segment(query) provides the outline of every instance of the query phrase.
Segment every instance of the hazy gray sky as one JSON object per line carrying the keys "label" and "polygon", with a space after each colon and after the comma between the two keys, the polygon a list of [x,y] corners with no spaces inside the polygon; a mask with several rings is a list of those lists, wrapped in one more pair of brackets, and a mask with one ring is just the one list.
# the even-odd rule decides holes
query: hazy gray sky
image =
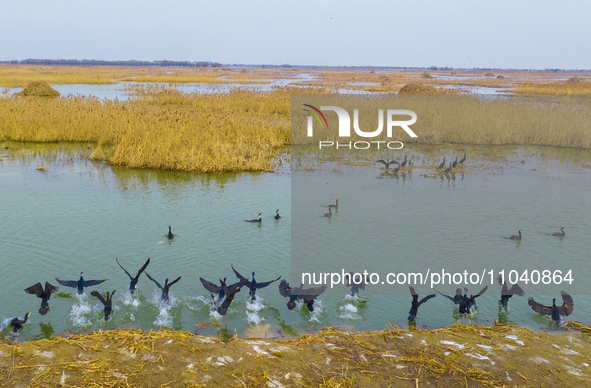
{"label": "hazy gray sky", "polygon": [[516,68],[550,68],[591,69],[591,0],[556,1],[534,0],[491,1],[465,0],[451,1],[433,0],[383,1],[275,1],[265,0],[243,1],[230,0],[222,1],[151,0],[133,1],[38,0],[16,1],[0,0],[0,60],[35,58],[65,59],[146,60],[162,59],[252,64],[278,64],[360,66],[432,66]]}

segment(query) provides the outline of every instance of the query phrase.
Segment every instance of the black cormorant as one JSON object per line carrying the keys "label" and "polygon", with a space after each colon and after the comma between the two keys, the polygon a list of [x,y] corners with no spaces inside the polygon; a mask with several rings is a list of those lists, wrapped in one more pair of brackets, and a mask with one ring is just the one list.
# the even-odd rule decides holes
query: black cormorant
{"label": "black cormorant", "polygon": [[17,317],[15,317],[11,320],[10,325],[14,327],[13,328],[12,332],[17,333],[26,323],[27,322],[30,315],[30,311],[29,313],[26,313],[23,320],[21,320]]}
{"label": "black cormorant", "polygon": [[437,296],[435,295],[437,294],[432,294],[428,295],[425,297],[420,301],[418,299],[419,297],[413,287],[409,286],[410,292],[413,298],[412,302],[411,303],[411,308],[409,312],[408,321],[413,322],[414,322],[418,312],[418,308],[424,303],[430,299]]}
{"label": "black cormorant", "polygon": [[[565,236],[565,232],[564,231],[565,227],[561,227],[561,232],[557,232],[552,234],[551,235],[554,236],[563,237]],[[549,235],[550,235],[550,234],[547,234]]]}
{"label": "black cormorant", "polygon": [[546,315],[551,316],[554,322],[559,323],[561,319],[560,316],[567,316],[571,314],[573,310],[574,306],[572,297],[564,291],[560,291],[563,299],[563,305],[559,307],[556,304],[556,298],[553,299],[553,305],[550,307],[542,305],[538,303],[531,296],[528,300],[528,304],[532,309],[534,311],[542,315]]}
{"label": "black cormorant", "polygon": [[445,161],[446,158],[444,156],[442,163],[436,168],[438,169],[442,169],[445,165],[446,164]]}
{"label": "black cormorant", "polygon": [[512,235],[509,237],[505,237],[505,239],[520,240],[522,239],[522,234],[523,230],[519,230],[518,233],[518,235]]}
{"label": "black cormorant", "polygon": [[339,203],[339,199],[336,199],[336,204],[331,204],[327,206],[330,208],[332,207],[338,209]]}
{"label": "black cormorant", "polygon": [[412,155],[411,158],[408,163],[409,166],[413,166],[414,162],[413,163],[414,155]]}
{"label": "black cormorant", "polygon": [[39,311],[40,315],[45,315],[50,309],[48,303],[52,293],[57,291],[58,287],[54,286],[47,282],[45,282],[45,288],[43,288],[42,284],[38,283],[23,290],[29,294],[33,294],[42,299],[41,304]]}
{"label": "black cormorant", "polygon": [[[215,284],[200,277],[200,280],[206,290],[210,292],[218,295],[219,300],[222,300],[227,294],[224,289],[224,288],[221,284],[222,282],[220,278],[220,284],[219,286]],[[241,281],[228,286],[227,287],[230,292],[234,292],[234,290],[243,286],[243,282]],[[224,278],[223,282],[225,285],[226,279]]]}
{"label": "black cormorant", "polygon": [[221,286],[223,289],[226,296],[221,304],[222,305],[217,308],[217,312],[222,316],[226,315],[228,309],[234,298],[236,293],[240,292],[241,288],[239,286],[232,290],[231,291],[225,282],[220,279]]}
{"label": "black cormorant", "polygon": [[174,236],[171,231],[171,226],[169,226],[168,239],[171,240],[175,237]]}
{"label": "black cormorant", "polygon": [[475,299],[485,293],[488,287],[489,286],[485,286],[485,288],[481,290],[478,294],[472,295],[468,298],[466,294],[462,295],[461,293],[461,289],[458,288],[456,291],[456,295],[453,297],[443,294],[435,289],[436,293],[437,292],[454,302],[454,303],[459,305],[459,310],[460,314],[470,314],[470,309],[476,306]]}
{"label": "black cormorant", "polygon": [[124,271],[130,279],[130,283],[129,290],[132,295],[137,287],[137,285],[138,281],[141,274],[146,268],[150,262],[150,258],[147,259],[147,260],[141,268],[136,274],[133,278],[126,269],[119,263],[117,257],[116,260],[118,264]]}
{"label": "black cormorant", "polygon": [[112,309],[112,298],[116,290],[113,290],[112,294],[107,291],[106,295],[106,299],[104,299],[102,295],[97,291],[93,291],[92,290],[91,295],[99,299],[100,301],[104,306],[104,320],[107,321],[109,320],[111,315]]}
{"label": "black cormorant", "polygon": [[62,285],[68,287],[77,288],[77,294],[83,294],[84,288],[97,285],[102,283],[108,279],[102,280],[84,280],[83,277],[84,272],[80,272],[80,279],[77,281],[68,281],[60,280],[56,278],[56,281]]}
{"label": "black cormorant", "polygon": [[253,223],[258,222],[260,223],[262,221],[262,217],[263,213],[259,213],[258,216],[258,217],[259,218],[250,220],[246,220],[244,221],[249,222]]}
{"label": "black cormorant", "polygon": [[460,160],[458,163],[460,164],[464,164],[464,163],[466,160],[466,154],[463,155],[465,156],[461,159]]}
{"label": "black cormorant", "polygon": [[359,294],[359,290],[365,290],[365,285],[369,284],[368,278],[363,276],[363,275],[358,273],[356,277],[353,272],[349,272],[349,277],[347,278],[347,282],[346,287],[351,287],[351,291],[350,296],[354,296]]}
{"label": "black cormorant", "polygon": [[452,164],[450,161],[450,165],[445,171],[444,169],[444,173],[449,173],[452,169]]}
{"label": "black cormorant", "polygon": [[296,288],[291,288],[286,280],[282,280],[279,285],[279,291],[282,296],[289,298],[289,302],[287,304],[288,309],[291,310],[296,307],[296,300],[301,299],[305,302],[309,311],[312,312],[314,311],[314,300],[321,294],[326,290],[326,286],[316,287],[318,288],[303,289],[303,286]]}
{"label": "black cormorant", "polygon": [[236,270],[234,268],[232,264],[232,268],[237,277],[241,282],[245,286],[249,288],[249,294],[252,300],[255,300],[256,294],[256,289],[264,288],[268,286],[272,283],[280,279],[281,276],[276,279],[267,282],[259,283],[255,280],[255,271],[252,272],[252,281],[250,281],[243,276]]}
{"label": "black cormorant", "polygon": [[395,160],[391,160],[393,161],[388,162],[384,160],[377,160],[376,163],[380,163],[384,164],[386,169],[388,169],[390,165],[395,163],[396,164],[400,164]]}
{"label": "black cormorant", "polygon": [[279,214],[279,210],[281,209],[277,209],[276,211],[276,215],[273,217],[277,220],[281,218],[281,216]]}
{"label": "black cormorant", "polygon": [[332,211],[331,213],[332,206],[329,206],[329,213],[325,213],[324,216],[325,217],[331,217],[332,215]]}
{"label": "black cormorant", "polygon": [[458,163],[458,159],[456,155],[455,161],[450,165],[454,168],[456,167]]}
{"label": "black cormorant", "polygon": [[168,283],[168,278],[165,279],[165,283],[162,287],[159,282],[158,282],[153,278],[146,272],[145,273],[148,278],[156,284],[158,288],[162,290],[161,298],[164,302],[168,303],[169,301],[169,293],[170,287],[181,279],[181,276],[180,276],[172,282]]}
{"label": "black cormorant", "polygon": [[502,277],[499,275],[497,279],[498,283],[502,286],[500,303],[505,310],[507,309],[508,300],[514,295],[524,296],[525,293],[518,284],[513,284],[511,288],[509,289],[506,282],[502,282]]}
{"label": "black cormorant", "polygon": [[405,167],[407,163],[407,155],[405,155],[405,159],[404,160],[400,165],[401,167]]}

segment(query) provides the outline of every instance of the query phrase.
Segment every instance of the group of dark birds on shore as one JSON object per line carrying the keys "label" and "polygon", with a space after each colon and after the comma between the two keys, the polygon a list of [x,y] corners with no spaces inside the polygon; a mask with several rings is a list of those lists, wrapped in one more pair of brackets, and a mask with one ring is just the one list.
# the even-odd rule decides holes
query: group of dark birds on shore
{"label": "group of dark birds on shore", "polygon": [[[386,171],[389,171],[391,165],[396,164],[399,166],[391,170],[393,173],[397,173],[401,168],[408,166],[413,166],[414,154],[408,161],[408,155],[405,155],[404,161],[400,162],[393,160],[389,161],[381,159],[376,161],[376,163],[382,163],[385,167]],[[441,170],[446,166],[446,157],[444,157],[442,162],[436,169],[440,170],[444,173],[448,173],[459,164],[465,165],[464,164],[467,158],[465,153],[464,155],[459,161],[457,156],[454,161],[450,163],[449,167],[445,170]]]}

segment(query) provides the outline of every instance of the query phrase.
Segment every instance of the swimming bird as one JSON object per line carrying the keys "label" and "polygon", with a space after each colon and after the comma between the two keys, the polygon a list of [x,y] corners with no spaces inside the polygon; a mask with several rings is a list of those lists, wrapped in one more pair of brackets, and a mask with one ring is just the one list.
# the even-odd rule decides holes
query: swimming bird
{"label": "swimming bird", "polygon": [[220,279],[220,282],[226,296],[221,305],[217,308],[217,312],[221,315],[223,316],[227,314],[228,309],[234,298],[236,293],[240,292],[241,288],[237,287],[231,291],[228,287],[225,282]]}
{"label": "swimming bird", "polygon": [[150,258],[147,259],[147,260],[141,268],[136,274],[133,278],[128,271],[119,263],[117,257],[116,260],[118,264],[124,271],[130,279],[130,284],[129,289],[132,296],[134,292],[137,287],[137,285],[139,278],[141,274],[146,268],[150,262]]}
{"label": "swimming bird", "polygon": [[400,165],[400,167],[405,167],[407,163],[407,155],[405,155],[405,159],[404,160]]}
{"label": "swimming bird", "polygon": [[504,309],[507,310],[508,300],[514,295],[524,296],[526,294],[517,283],[512,285],[513,286],[509,289],[506,282],[502,282],[502,278],[500,274],[497,278],[498,283],[502,286],[501,294],[501,298],[499,301]]}
{"label": "swimming bird", "polygon": [[453,297],[446,295],[436,290],[435,291],[443,296],[444,296],[454,302],[454,303],[459,305],[459,310],[460,314],[470,314],[470,309],[476,306],[475,299],[485,293],[488,287],[489,286],[485,286],[485,288],[481,290],[478,294],[472,295],[468,298],[466,292],[463,296],[461,293],[461,289],[458,288],[456,291],[456,295]]}
{"label": "swimming bird", "polygon": [[338,209],[339,203],[339,199],[336,199],[336,204],[331,204],[327,206],[330,208],[332,207]]}
{"label": "swimming bird", "polygon": [[276,212],[276,214],[274,218],[277,220],[281,218],[280,214],[279,216],[279,210],[281,209],[277,209]]}
{"label": "swimming bird", "polygon": [[349,277],[347,278],[347,282],[346,287],[351,287],[351,291],[350,296],[354,296],[359,294],[359,290],[364,290],[366,285],[369,283],[368,278],[363,276],[359,273],[354,278],[354,274],[353,272],[349,272]]}
{"label": "swimming bird", "polygon": [[299,287],[291,289],[288,282],[285,279],[280,282],[279,287],[279,291],[281,295],[289,299],[287,306],[289,310],[293,310],[296,305],[296,300],[301,299],[305,302],[309,311],[312,312],[314,311],[314,300],[326,290],[326,286],[316,287],[318,288],[303,289],[303,285]]}
{"label": "swimming bird", "polygon": [[[222,300],[227,294],[224,288],[221,284],[222,282],[220,278],[220,284],[219,286],[215,284],[200,277],[200,280],[205,289],[211,293],[218,294],[219,300]],[[243,286],[243,282],[241,281],[228,286],[227,285],[227,289],[231,292],[235,291],[234,290]],[[226,283],[226,278],[224,278],[223,282]]]}
{"label": "swimming bird", "polygon": [[56,281],[62,285],[68,287],[77,288],[77,294],[83,294],[84,288],[97,285],[102,283],[108,279],[102,280],[84,280],[83,277],[84,272],[80,272],[80,279],[77,281],[68,281],[60,280],[56,278]]}
{"label": "swimming bird", "polygon": [[58,287],[54,286],[47,282],[45,282],[45,290],[42,285],[40,282],[39,282],[34,285],[24,289],[25,292],[29,294],[33,294],[42,299],[41,304],[39,311],[40,315],[45,315],[50,309],[48,303],[52,293],[57,291]]}
{"label": "swimming bird", "polygon": [[115,289],[111,294],[107,291],[106,295],[106,299],[97,291],[93,291],[92,290],[91,295],[99,299],[100,301],[104,306],[104,320],[107,321],[109,320],[111,315],[112,309],[112,298],[116,291]]}
{"label": "swimming bird", "polygon": [[408,321],[413,322],[414,322],[418,312],[418,307],[419,309],[420,305],[426,302],[430,299],[436,297],[436,294],[432,294],[428,295],[425,297],[419,302],[418,298],[419,298],[418,294],[416,292],[413,287],[409,286],[410,292],[413,298],[412,302],[411,303],[411,308],[409,312]]}
{"label": "swimming bird", "polygon": [[452,164],[451,166],[454,168],[457,166],[458,160],[457,155],[455,159],[455,160]]}
{"label": "swimming bird", "polygon": [[442,169],[445,165],[446,164],[445,161],[446,158],[444,156],[442,163],[436,168],[438,169]]}
{"label": "swimming bird", "polygon": [[444,173],[449,173],[452,169],[452,164],[450,161],[450,165],[445,171],[444,169]]}
{"label": "swimming bird", "polygon": [[522,234],[523,230],[519,230],[518,233],[518,235],[512,235],[509,237],[505,237],[505,239],[520,240],[522,239]]}
{"label": "swimming bird", "polygon": [[174,236],[171,231],[171,226],[169,226],[168,239],[171,240],[175,237]]}
{"label": "swimming bird", "polygon": [[464,164],[464,163],[466,160],[466,154],[463,155],[465,156],[461,159],[460,160],[458,163],[460,164]]}
{"label": "swimming bird", "polygon": [[255,300],[256,296],[256,289],[264,288],[268,286],[272,283],[280,279],[281,276],[276,279],[267,282],[259,283],[255,280],[255,271],[252,272],[252,281],[250,281],[240,274],[232,265],[232,268],[237,277],[242,283],[245,286],[249,288],[249,295],[251,296],[251,300]]}
{"label": "swimming bird", "polygon": [[168,283],[168,278],[165,279],[165,283],[163,288],[160,284],[146,272],[145,273],[148,278],[156,284],[158,288],[162,290],[161,298],[164,302],[168,303],[169,301],[169,293],[170,287],[181,279],[181,275],[176,279],[170,283]]}
{"label": "swimming bird", "polygon": [[396,160],[392,160],[389,162],[388,162],[384,160],[377,160],[376,163],[380,163],[384,164],[386,169],[388,169],[390,165],[394,164],[399,164]]}
{"label": "swimming bird", "polygon": [[565,227],[561,227],[561,232],[557,232],[552,234],[547,234],[553,236],[563,237],[565,236],[565,232],[564,231]]}
{"label": "swimming bird", "polygon": [[528,304],[532,309],[534,311],[542,315],[546,315],[551,316],[552,320],[558,324],[561,320],[560,316],[567,316],[571,314],[574,308],[573,298],[567,293],[565,291],[561,291],[563,301],[563,305],[559,307],[556,304],[556,298],[553,299],[553,303],[551,307],[545,306],[537,303],[532,296],[528,300]]}
{"label": "swimming bird", "polygon": [[21,320],[17,317],[15,317],[11,320],[10,325],[14,327],[12,331],[13,333],[17,333],[26,323],[27,322],[30,315],[30,311],[29,313],[26,313],[23,320]]}
{"label": "swimming bird", "polygon": [[332,211],[331,213],[332,206],[329,206],[329,213],[325,213],[324,216],[325,217],[331,217],[332,215]]}
{"label": "swimming bird", "polygon": [[258,216],[258,217],[259,218],[250,220],[246,220],[244,221],[249,222],[253,223],[258,222],[260,223],[262,221],[262,217],[263,213],[259,213]]}

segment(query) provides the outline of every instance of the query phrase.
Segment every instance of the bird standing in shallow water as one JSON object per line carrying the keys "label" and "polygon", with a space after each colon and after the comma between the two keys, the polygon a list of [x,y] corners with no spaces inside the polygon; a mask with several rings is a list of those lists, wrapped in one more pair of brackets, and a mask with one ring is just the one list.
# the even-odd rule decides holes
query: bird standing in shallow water
{"label": "bird standing in shallow water", "polygon": [[279,216],[279,210],[281,209],[277,209],[276,212],[276,214],[274,218],[277,220],[281,218],[280,214]]}
{"label": "bird standing in shallow water", "polygon": [[557,232],[552,234],[547,234],[553,236],[563,237],[565,236],[565,232],[564,231],[565,227],[561,227],[561,232]]}
{"label": "bird standing in shallow water", "polygon": [[445,161],[446,158],[444,156],[442,163],[436,168],[438,169],[442,169],[445,165],[446,164]]}
{"label": "bird standing in shallow water", "polygon": [[500,274],[497,278],[498,283],[502,286],[501,294],[501,298],[499,301],[504,309],[507,310],[508,300],[514,295],[524,296],[525,293],[518,284],[513,284],[511,288],[509,289],[506,282],[502,282],[502,278]]}
{"label": "bird standing in shallow water", "polygon": [[137,287],[137,285],[139,278],[141,274],[146,268],[150,262],[150,258],[147,259],[147,260],[141,268],[136,274],[133,278],[126,269],[119,263],[117,257],[116,260],[118,264],[124,271],[130,279],[130,284],[129,289],[132,296],[134,292]]}
{"label": "bird standing in shallow water", "polygon": [[405,167],[407,163],[407,155],[405,155],[405,159],[404,160],[400,165],[400,167]]}
{"label": "bird standing in shallow water", "polygon": [[567,316],[571,314],[574,308],[574,305],[572,297],[564,291],[560,291],[563,299],[563,305],[559,307],[556,304],[556,298],[553,299],[553,304],[551,307],[542,305],[536,302],[532,296],[528,300],[528,304],[532,309],[534,311],[542,315],[546,315],[550,316],[554,322],[558,324],[561,320],[560,316]]}
{"label": "bird standing in shallow water", "polygon": [[174,236],[171,231],[171,226],[169,226],[168,239],[171,240],[175,237]]}
{"label": "bird standing in shallow water", "polygon": [[450,165],[454,168],[456,167],[458,162],[458,158],[456,157],[455,161]]}
{"label": "bird standing in shallow water", "polygon": [[112,309],[112,298],[116,290],[112,290],[114,291],[111,294],[107,291],[105,300],[102,295],[97,291],[93,291],[92,290],[91,295],[99,299],[100,301],[104,306],[104,320],[107,321],[109,320],[111,315]]}
{"label": "bird standing in shallow water", "polygon": [[236,270],[234,268],[232,264],[232,268],[236,275],[243,285],[249,288],[249,294],[254,301],[256,297],[256,289],[264,288],[281,278],[281,276],[274,280],[266,282],[260,283],[256,282],[255,277],[255,271],[252,272],[252,281],[250,281],[243,276]]}
{"label": "bird standing in shallow water", "polygon": [[48,303],[52,293],[57,291],[58,287],[54,286],[47,282],[45,282],[45,290],[40,282],[23,290],[29,294],[33,294],[42,299],[41,304],[39,311],[40,315],[45,315],[50,309]]}
{"label": "bird standing in shallow water", "polygon": [[414,322],[418,312],[418,308],[424,303],[428,301],[430,299],[436,297],[436,294],[432,294],[425,297],[419,302],[418,298],[419,298],[418,294],[416,292],[413,287],[409,286],[410,292],[413,298],[412,302],[411,303],[411,310],[410,308],[409,314],[408,321],[413,322]]}
{"label": "bird standing in shallow water", "polygon": [[26,323],[27,322],[30,315],[30,311],[29,313],[26,313],[23,320],[21,320],[17,317],[15,317],[11,320],[10,324],[13,328],[12,333],[17,333]]}
{"label": "bird standing in shallow water", "polygon": [[460,164],[464,164],[464,163],[466,160],[466,154],[463,155],[465,156],[461,159],[460,160],[458,163]]}
{"label": "bird standing in shallow water", "polygon": [[162,290],[161,298],[164,302],[168,303],[169,301],[169,293],[170,287],[181,279],[181,275],[176,279],[170,283],[168,283],[168,278],[165,279],[165,282],[164,287],[162,286],[153,278],[146,272],[145,271],[146,276],[157,285],[158,288]]}
{"label": "bird standing in shallow water", "polygon": [[259,213],[258,216],[258,218],[257,219],[247,220],[244,221],[254,223],[256,222],[261,223],[262,219],[262,217],[263,213]]}
{"label": "bird standing in shallow water", "polygon": [[83,277],[84,272],[80,272],[80,279],[77,281],[68,281],[60,280],[56,278],[56,281],[62,285],[68,287],[77,288],[77,294],[83,294],[84,288],[96,285],[103,283],[107,279],[103,280],[84,280]]}
{"label": "bird standing in shallow water", "polygon": [[445,171],[444,169],[444,173],[449,173],[452,169],[452,163],[450,163],[450,165]]}
{"label": "bird standing in shallow water", "polygon": [[522,234],[523,230],[519,230],[518,233],[518,235],[512,235],[509,237],[505,237],[505,239],[520,240],[522,239]]}
{"label": "bird standing in shallow water", "polygon": [[409,166],[413,166],[414,162],[413,163],[414,155],[412,155],[411,158],[408,163]]}

